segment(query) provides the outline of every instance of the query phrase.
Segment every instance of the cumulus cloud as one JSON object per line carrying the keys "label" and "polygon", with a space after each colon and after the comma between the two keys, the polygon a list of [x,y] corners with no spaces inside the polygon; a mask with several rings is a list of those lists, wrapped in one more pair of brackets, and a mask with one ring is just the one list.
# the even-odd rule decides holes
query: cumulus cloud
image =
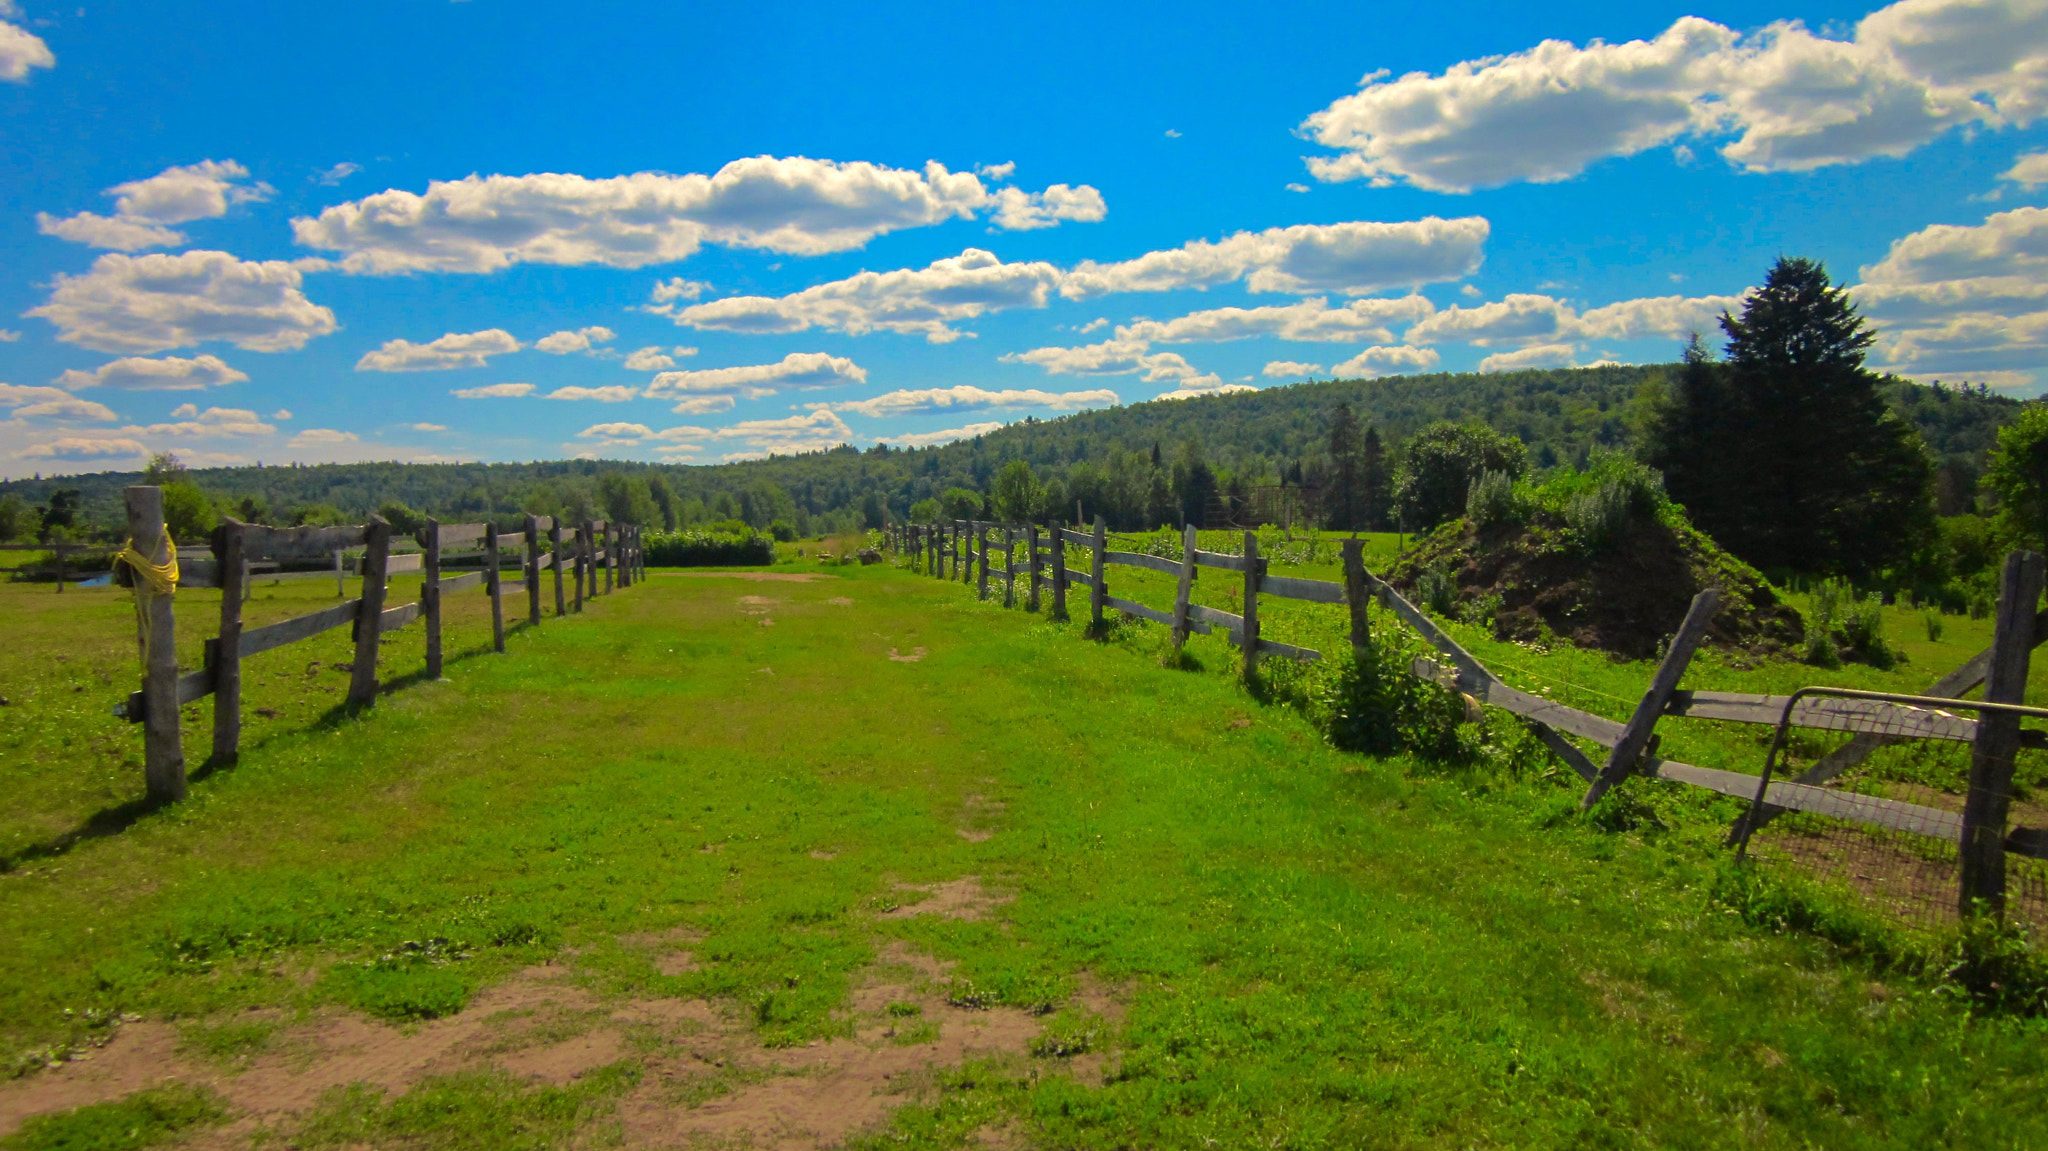
{"label": "cumulus cloud", "polygon": [[944,430],[887,437],[885,441],[900,447],[925,447],[938,446],[991,433],[1000,429],[1005,425],[999,422],[981,422]]}
{"label": "cumulus cloud", "polygon": [[576,434],[580,438],[633,439],[644,439],[654,436],[654,431],[642,423],[612,422],[593,425]]}
{"label": "cumulus cloud", "polygon": [[921,269],[903,269],[880,273],[866,271],[782,297],[744,296],[730,297],[665,312],[681,325],[758,334],[798,332],[818,327],[859,335],[878,330],[920,335],[933,343],[947,343],[965,334],[950,325],[991,312],[1019,308],[1043,308],[1063,275],[1053,264],[1042,262],[1005,264],[989,251],[969,248],[956,257],[942,258]]}
{"label": "cumulus cloud", "polygon": [[588,400],[605,403],[615,403],[628,401],[639,395],[639,388],[619,385],[608,385],[598,387],[576,386],[566,386],[558,388],[548,394],[545,398],[561,400]]}
{"label": "cumulus cloud", "polygon": [[106,422],[115,420],[118,416],[111,409],[99,403],[67,396],[62,399],[40,402],[15,409],[11,415],[16,419],[45,419],[63,421]]}
{"label": "cumulus cloud", "polygon": [[1539,368],[1574,366],[1575,345],[1569,344],[1541,344],[1487,356],[1480,362],[1478,370],[1483,373],[1492,373]]}
{"label": "cumulus cloud", "polygon": [[423,432],[441,432],[449,430],[447,426],[433,423],[420,422],[408,425],[411,430]]}
{"label": "cumulus cloud", "polygon": [[2048,91],[2048,11],[2027,0],[1905,0],[1865,17],[1848,40],[1815,35],[1796,22],[1777,22],[1748,35],[1697,17],[1683,17],[1654,39],[1578,46],[1553,39],[1521,52],[1461,62],[1440,73],[1368,74],[1358,91],[1307,117],[1300,133],[1341,154],[1307,158],[1310,171],[1321,181],[1359,179],[1453,193],[1519,181],[1550,182],[1571,178],[1603,158],[1631,155],[1685,138],[1720,140],[1724,157],[1749,171],[1801,170],[1906,153],[1961,123],[2025,123],[2041,114]]}
{"label": "cumulus cloud", "polygon": [[205,161],[192,165],[171,167],[153,177],[117,185],[105,191],[116,198],[116,214],[110,217],[84,212],[62,219],[40,212],[36,218],[41,232],[103,249],[132,250],[183,243],[186,235],[167,226],[226,215],[230,204],[268,199],[274,190],[265,183],[244,184],[251,173],[237,161]]}
{"label": "cumulus cloud", "polygon": [[677,357],[685,357],[697,354],[698,349],[694,347],[677,347],[666,349],[660,346],[648,346],[636,350],[628,354],[622,364],[626,369],[640,371],[658,371],[673,368]]}
{"label": "cumulus cloud", "polygon": [[286,446],[301,448],[330,447],[360,442],[360,436],[355,433],[331,429],[308,429],[297,434],[288,442]]}
{"label": "cumulus cloud", "polygon": [[1354,300],[1342,307],[1332,309],[1324,298],[1310,298],[1291,305],[1250,308],[1229,307],[1200,311],[1167,321],[1141,321],[1116,328],[1117,338],[1147,340],[1160,343],[1229,341],[1264,336],[1304,342],[1393,342],[1389,323],[1410,324],[1434,313],[1434,305],[1424,296],[1412,295],[1398,298],[1369,298]]}
{"label": "cumulus cloud", "polygon": [[65,371],[55,381],[63,387],[74,390],[91,387],[108,387],[127,390],[196,390],[246,381],[250,378],[215,356],[203,354],[192,358],[164,357],[158,359],[127,357],[110,362],[90,372],[74,369]]}
{"label": "cumulus cloud", "polygon": [[251,410],[210,407],[202,411],[192,404],[184,404],[173,410],[171,414],[175,422],[123,428],[123,434],[159,437],[261,436],[276,433],[276,427],[264,422]]}
{"label": "cumulus cloud", "polygon": [[66,436],[28,446],[19,453],[22,458],[68,461],[96,461],[140,457],[146,450],[140,441],[127,438]]}
{"label": "cumulus cloud", "polygon": [[1479,269],[1491,225],[1483,217],[1431,218],[1397,223],[1362,221],[1325,225],[1305,225],[1238,233],[1219,242],[1196,240],[1175,249],[1156,251],[1120,263],[1083,262],[1063,279],[1060,292],[1070,299],[1086,299],[1112,292],[1200,289],[1241,280],[1254,292],[1312,293],[1329,291],[1357,295],[1461,278]]}
{"label": "cumulus cloud", "polygon": [[732,395],[700,395],[687,397],[680,400],[671,407],[671,411],[677,414],[709,414],[731,410],[736,402]]}
{"label": "cumulus cloud", "polygon": [[403,372],[408,371],[461,369],[485,366],[489,356],[517,352],[522,346],[510,333],[500,329],[488,329],[471,333],[450,333],[424,344],[416,344],[403,339],[388,340],[379,349],[362,355],[354,367],[358,371]]}
{"label": "cumulus cloud", "polygon": [[827,409],[818,409],[804,415],[768,420],[743,421],[710,432],[711,439],[742,441],[757,451],[794,453],[829,449],[852,439],[852,430],[839,416]]}
{"label": "cumulus cloud", "polygon": [[1186,378],[1176,388],[1156,396],[1154,400],[1171,400],[1191,398],[1201,396],[1229,394],[1258,390],[1248,384],[1224,381],[1214,373]]}
{"label": "cumulus cloud", "polygon": [[652,378],[645,391],[650,398],[681,399],[695,394],[736,393],[754,398],[786,390],[801,390],[867,381],[867,372],[851,360],[823,353],[791,353],[776,363],[700,370],[663,372]]}
{"label": "cumulus cloud", "polygon": [[1262,375],[1268,378],[1291,377],[1304,377],[1317,375],[1323,372],[1323,366],[1319,364],[1283,360],[1268,362],[1262,370]]}
{"label": "cumulus cloud", "polygon": [[1999,176],[2001,180],[2017,183],[2030,190],[2043,184],[2048,184],[2048,152],[2025,153],[2016,158],[2014,165]]}
{"label": "cumulus cloud", "polygon": [[1879,323],[1878,359],[1903,374],[1926,378],[1937,375],[2012,378],[2004,373],[2028,373],[2048,362],[2048,251],[2048,210],[2026,207],[1989,215],[1981,225],[1934,225],[1894,241],[1883,261],[1861,268],[1862,282],[1851,290],[1867,316]]}
{"label": "cumulus cloud", "polygon": [[[25,84],[33,68],[51,69],[55,64],[55,56],[42,39],[14,24],[0,20],[0,79]],[[11,3],[0,7],[0,15],[17,16]]]}
{"label": "cumulus cloud", "polygon": [[601,179],[559,173],[479,176],[430,183],[425,195],[394,189],[293,220],[294,236],[304,246],[343,253],[342,268],[359,274],[417,271],[488,272],[521,263],[636,268],[685,259],[707,243],[797,255],[818,255],[858,248],[880,234],[965,219],[995,208],[997,227],[1084,217],[1101,204],[1098,192],[1085,186],[1038,194],[1007,224],[1008,201],[988,190],[974,173],[953,173],[934,161],[918,172],[865,163],[762,156],[733,161],[712,175],[644,173]]}
{"label": "cumulus cloud", "polygon": [[977,174],[998,182],[1007,180],[1013,175],[1017,165],[1013,161],[999,164],[985,165],[977,165],[975,170]]}
{"label": "cumulus cloud", "polygon": [[353,162],[342,161],[315,176],[316,183],[327,186],[335,186],[361,169],[361,165]]}
{"label": "cumulus cloud", "polygon": [[523,397],[530,394],[536,389],[534,384],[523,382],[512,382],[452,390],[451,394],[459,398],[469,399]]}
{"label": "cumulus cloud", "polygon": [[1172,352],[1152,353],[1148,341],[1119,338],[1091,345],[1075,347],[1044,347],[1000,357],[1001,362],[1035,364],[1050,374],[1104,375],[1142,373],[1144,382],[1196,379],[1203,375],[1182,356]]}
{"label": "cumulus cloud", "polygon": [[0,407],[17,407],[32,404],[59,401],[71,398],[67,392],[59,388],[0,383]]}
{"label": "cumulus cloud", "polygon": [[1739,294],[1697,297],[1671,296],[1632,299],[1588,310],[1578,317],[1578,338],[1611,340],[1652,338],[1683,339],[1693,331],[1709,332],[1715,331],[1722,312],[1739,312],[1746,296]]}
{"label": "cumulus cloud", "polygon": [[1434,349],[1404,345],[1369,347],[1347,360],[1334,366],[1330,374],[1335,378],[1371,378],[1411,371],[1425,371],[1437,367],[1441,357]]}
{"label": "cumulus cloud", "polygon": [[1106,203],[1098,190],[1086,185],[1076,188],[1056,183],[1042,192],[1032,193],[1013,188],[1002,188],[996,194],[997,211],[993,221],[995,226],[1008,230],[1029,230],[1056,226],[1062,221],[1099,222],[1106,217]]}
{"label": "cumulus cloud", "polygon": [[1072,410],[1117,405],[1121,400],[1113,390],[1098,389],[1056,393],[1033,389],[990,390],[968,385],[947,388],[894,391],[865,400],[809,405],[814,408],[856,413],[876,418],[948,410],[962,410],[1042,408],[1056,410]]}
{"label": "cumulus cloud", "polygon": [[1419,345],[1447,342],[1469,342],[1483,347],[1501,343],[1528,343],[1553,339],[1573,327],[1575,316],[1571,307],[1547,295],[1516,293],[1498,301],[1470,307],[1453,306],[1424,319],[1409,330],[1405,339]]}
{"label": "cumulus cloud", "polygon": [[609,342],[615,338],[615,334],[611,329],[601,326],[591,326],[576,330],[561,330],[536,340],[533,346],[536,350],[552,354],[560,355],[589,350],[593,345]]}
{"label": "cumulus cloud", "polygon": [[134,257],[112,253],[100,256],[87,274],[56,276],[49,302],[24,314],[47,319],[59,328],[59,340],[106,352],[158,352],[220,339],[246,350],[266,352],[296,350],[312,338],[332,333],[338,327],[332,310],[311,303],[301,290],[301,271],[284,261],[242,261],[225,252],[197,250],[174,255],[152,254]]}

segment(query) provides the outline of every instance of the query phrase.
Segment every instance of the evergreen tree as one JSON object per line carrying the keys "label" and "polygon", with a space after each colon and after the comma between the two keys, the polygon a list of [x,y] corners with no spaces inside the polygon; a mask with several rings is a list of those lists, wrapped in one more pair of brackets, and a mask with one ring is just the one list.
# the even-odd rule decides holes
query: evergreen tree
{"label": "evergreen tree", "polygon": [[1392,517],[1391,488],[1392,474],[1377,427],[1368,427],[1361,447],[1359,481],[1362,510],[1362,529],[1374,531],[1390,530]]}
{"label": "evergreen tree", "polygon": [[1888,410],[1876,377],[1862,366],[1875,335],[1818,261],[1782,257],[1745,304],[1741,318],[1725,313],[1720,322],[1728,337],[1725,367],[1712,364],[1697,344],[1688,350],[1676,395],[1652,426],[1650,462],[1664,470],[1670,494],[1687,507],[1695,523],[1740,557],[1763,569],[1867,577],[1908,557],[1931,529],[1931,467],[1916,432]]}
{"label": "evergreen tree", "polygon": [[1328,526],[1338,530],[1355,530],[1362,527],[1360,509],[1360,440],[1356,416],[1348,403],[1339,403],[1330,415],[1327,448],[1331,464],[1332,489],[1327,504],[1329,509]]}
{"label": "evergreen tree", "polygon": [[1200,446],[1195,440],[1188,440],[1183,443],[1171,471],[1171,484],[1177,503],[1176,526],[1193,525],[1199,528],[1211,526],[1207,521],[1209,510],[1216,497],[1218,485],[1214,472],[1203,457]]}

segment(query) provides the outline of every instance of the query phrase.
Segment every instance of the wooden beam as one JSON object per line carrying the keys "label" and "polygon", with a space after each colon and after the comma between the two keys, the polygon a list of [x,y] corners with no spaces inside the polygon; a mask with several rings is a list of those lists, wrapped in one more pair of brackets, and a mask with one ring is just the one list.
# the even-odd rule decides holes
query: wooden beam
{"label": "wooden beam", "polygon": [[525,518],[525,581],[528,603],[528,621],[530,626],[538,627],[542,619],[540,582],[541,562],[539,517],[528,514]]}
{"label": "wooden beam", "polygon": [[361,708],[373,705],[378,688],[377,667],[379,651],[379,627],[363,625],[365,620],[377,621],[382,613],[386,590],[385,564],[389,554],[391,525],[381,517],[373,515],[365,531],[366,552],[360,613],[356,622],[356,650],[347,702],[352,707]]}
{"label": "wooden beam", "polygon": [[1041,561],[1039,545],[1040,528],[1035,523],[1029,526],[1027,543],[1030,557],[1028,565],[1029,581],[1027,609],[1035,614],[1040,611],[1041,605],[1040,589],[1041,573]]}
{"label": "wooden beam", "polygon": [[1190,609],[1192,584],[1197,571],[1193,558],[1197,543],[1197,529],[1191,524],[1186,524],[1183,531],[1182,544],[1182,562],[1178,564],[1174,612],[1172,622],[1173,636],[1172,641],[1177,651],[1182,648],[1191,629]]}
{"label": "wooden beam", "polygon": [[[1801,699],[1790,720],[1794,726],[1812,729],[1884,734],[1905,738],[1922,738],[1969,742],[1977,736],[1977,720],[1918,707],[1874,701],[1816,696]],[[1682,690],[1673,693],[1664,713],[1669,716],[1776,726],[1783,715],[1788,696]]]}
{"label": "wooden beam", "polygon": [[215,696],[211,762],[217,766],[231,766],[238,759],[241,713],[242,610],[248,579],[248,564],[243,554],[243,524],[231,518],[224,518],[213,534],[218,581],[222,591],[219,629],[215,643],[210,648]]}
{"label": "wooden beam", "polygon": [[244,558],[252,561],[321,558],[335,551],[361,546],[365,541],[365,530],[360,526],[277,528],[249,525],[244,537]]}
{"label": "wooden beam", "polygon": [[420,605],[416,602],[397,606],[386,609],[378,615],[378,631],[380,635],[402,628],[420,617],[421,613]]}
{"label": "wooden beam", "polygon": [[[2011,794],[2013,763],[2018,746],[2019,716],[2010,713],[1988,712],[1979,716],[1961,828],[1959,909],[1966,916],[1982,913],[2002,915],[2006,900],[2005,838]],[[2018,550],[2005,558],[1992,654],[1985,680],[1984,698],[1987,703],[2023,704],[2034,638],[2033,625],[2048,563],[2039,553]]]}
{"label": "wooden beam", "polygon": [[441,574],[441,527],[435,519],[429,517],[421,534],[424,551],[424,576],[420,599],[426,621],[425,652],[425,674],[429,680],[443,679],[442,595],[449,590]]}
{"label": "wooden beam", "polygon": [[557,619],[565,613],[566,607],[564,585],[564,547],[562,533],[562,526],[559,521],[552,521],[549,527],[550,547],[551,551],[550,566],[553,572],[553,586]]}
{"label": "wooden beam", "polygon": [[1053,617],[1062,621],[1068,618],[1067,591],[1070,577],[1066,561],[1066,531],[1055,526],[1052,533],[1052,571]]}
{"label": "wooden beam", "polygon": [[1345,579],[1343,591],[1350,615],[1350,642],[1356,655],[1363,656],[1372,643],[1368,613],[1369,590],[1367,573],[1363,561],[1364,541],[1354,537],[1343,541],[1341,552]]}
{"label": "wooden beam", "polygon": [[1179,576],[1183,565],[1179,562],[1143,553],[1124,551],[1108,551],[1105,557],[1105,563],[1146,568],[1172,576]]}
{"label": "wooden beam", "polygon": [[[160,802],[182,800],[186,794],[186,773],[180,724],[175,622],[172,604],[175,587],[159,593],[139,571],[134,573],[133,592],[137,608],[144,708],[144,770],[148,798]],[[161,487],[137,484],[124,490],[128,545],[151,565],[171,564],[175,557],[167,540]]]}
{"label": "wooden beam", "polygon": [[1258,613],[1258,598],[1261,588],[1263,565],[1259,562],[1257,537],[1254,532],[1246,531],[1244,537],[1243,599],[1241,640],[1243,677],[1249,682],[1255,677],[1260,649],[1260,625]]}
{"label": "wooden beam", "polygon": [[1106,541],[1106,523],[1100,515],[1095,519],[1091,555],[1091,606],[1092,626],[1099,630],[1104,624],[1103,612],[1107,598],[1105,573]]}
{"label": "wooden beam", "polygon": [[504,623],[502,606],[503,588],[499,534],[494,523],[487,526],[485,537],[486,567],[486,583],[490,606],[494,652],[504,654]]}
{"label": "wooden beam", "polygon": [[1600,775],[1589,788],[1582,802],[1582,810],[1589,810],[1607,790],[1635,769],[1637,761],[1648,747],[1656,724],[1719,608],[1720,592],[1710,587],[1699,592],[1693,600],[1651,682],[1603,766]]}
{"label": "wooden beam", "polygon": [[1195,560],[1198,565],[1242,572],[1247,570],[1247,559],[1243,556],[1235,556],[1198,550],[1195,554]]}
{"label": "wooden beam", "polygon": [[358,618],[361,600],[350,600],[341,604],[316,612],[256,628],[243,630],[240,634],[239,655],[243,659],[299,641],[354,622]]}
{"label": "wooden beam", "polygon": [[1346,602],[1344,585],[1334,582],[1269,575],[1262,577],[1262,594],[1326,604],[1342,604]]}

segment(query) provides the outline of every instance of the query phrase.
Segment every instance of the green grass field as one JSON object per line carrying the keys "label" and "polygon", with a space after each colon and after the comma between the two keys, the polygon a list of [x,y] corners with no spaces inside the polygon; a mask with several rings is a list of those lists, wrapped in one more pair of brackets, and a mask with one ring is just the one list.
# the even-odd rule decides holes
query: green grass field
{"label": "green grass field", "polygon": [[[730,1119],[779,1090],[826,1092],[834,1071],[808,1059],[931,1062],[879,1086],[871,1117],[826,1139],[860,1147],[2048,1147],[2048,1026],[1978,1009],[1937,979],[1900,973],[1807,933],[1762,930],[1711,895],[1728,870],[1714,840],[1733,805],[1642,780],[1625,788],[1662,821],[1585,820],[1560,772],[1371,759],[1331,749],[1303,709],[1259,702],[1234,680],[1234,651],[1197,637],[1187,667],[1162,667],[1163,628],[1127,624],[1092,642],[1081,627],[974,602],[967,589],[894,569],[788,564],[816,582],[758,582],[667,572],[490,651],[481,596],[452,600],[447,681],[421,682],[417,626],[384,643],[385,697],[365,716],[343,715],[347,630],[250,660],[241,764],[195,777],[190,801],[163,811],[140,806],[140,732],[108,714],[133,683],[133,615],[125,592],[1,584],[0,711],[0,1039],[17,1075],[0,1087],[1,1146],[642,1146],[659,1126],[724,1115],[707,1147],[776,1142]],[[488,1038],[406,1079],[340,1083],[293,1108],[249,1104],[255,1080],[305,1074],[316,1030],[348,1017],[399,1042],[473,1024]],[[1533,652],[1456,628],[1459,639],[1531,691],[1547,685],[1589,710],[1622,716],[1649,671],[1576,651]],[[1893,616],[1911,662],[1888,674],[1854,667],[1819,681],[1920,688],[1988,641],[1988,624],[1952,618],[1939,645],[1913,639]],[[1667,756],[1755,771],[1757,729],[1667,722]],[[163,1083],[119,1083],[93,1099],[65,1093],[147,1034],[164,1034]],[[570,1044],[607,1026],[623,1038],[571,1078],[521,1075],[521,1045]],[[1338,651],[1341,611],[1266,601],[1266,636]],[[1708,659],[1687,685],[1781,690],[1818,674],[1793,665],[1746,670]],[[334,602],[331,585],[260,585],[244,617],[257,625]],[[504,1008],[506,990],[544,970],[581,998],[555,1016]],[[204,590],[177,597],[188,665],[218,608]],[[1166,578],[1115,568],[1116,594],[1164,606]],[[187,756],[204,760],[209,705],[187,708]],[[1203,578],[1197,601],[1233,609],[1231,581]],[[1013,1040],[974,1050],[945,1046],[1002,1024]],[[953,894],[973,913],[918,915]],[[671,961],[653,940],[686,940],[688,961]]]}

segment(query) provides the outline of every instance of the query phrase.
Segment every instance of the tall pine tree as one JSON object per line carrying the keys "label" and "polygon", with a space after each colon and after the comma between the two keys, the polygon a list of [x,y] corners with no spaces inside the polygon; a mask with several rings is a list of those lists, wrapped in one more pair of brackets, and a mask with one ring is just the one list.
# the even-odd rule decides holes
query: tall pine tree
{"label": "tall pine tree", "polygon": [[1689,348],[1675,392],[1650,427],[1648,460],[1665,472],[1667,489],[1701,527],[1737,555],[1763,569],[1867,577],[1906,558],[1931,525],[1930,464],[1915,432],[1889,411],[1863,363],[1875,336],[1842,289],[1834,286],[1820,262],[1781,257],[1736,317],[1725,312],[1720,322],[1728,337],[1725,364],[1714,365],[1697,342]]}

